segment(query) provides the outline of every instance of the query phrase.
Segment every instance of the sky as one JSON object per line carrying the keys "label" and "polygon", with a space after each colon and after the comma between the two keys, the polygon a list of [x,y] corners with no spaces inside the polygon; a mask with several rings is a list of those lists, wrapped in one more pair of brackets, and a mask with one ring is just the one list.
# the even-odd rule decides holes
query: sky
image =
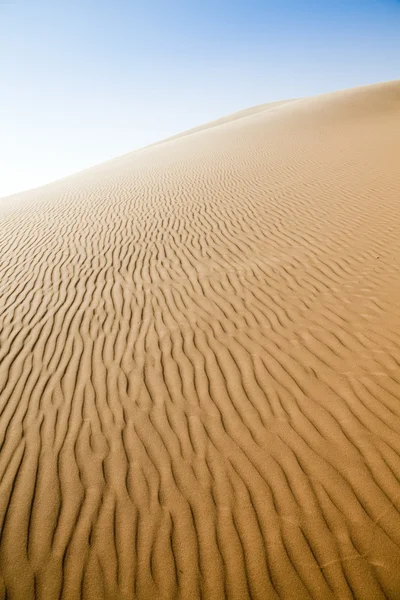
{"label": "sky", "polygon": [[306,0],[46,0],[0,0],[0,198],[41,185],[211,120],[251,106],[277,100],[308,96],[361,85],[400,78],[400,0],[394,0]]}

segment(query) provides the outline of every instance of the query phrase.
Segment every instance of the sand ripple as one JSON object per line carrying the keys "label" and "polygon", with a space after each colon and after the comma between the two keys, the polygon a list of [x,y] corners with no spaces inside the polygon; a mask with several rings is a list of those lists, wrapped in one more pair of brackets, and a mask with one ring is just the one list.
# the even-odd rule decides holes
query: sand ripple
{"label": "sand ripple", "polygon": [[1,600],[202,599],[398,599],[400,595],[400,175],[400,84],[392,83],[253,109],[0,203],[0,596]]}

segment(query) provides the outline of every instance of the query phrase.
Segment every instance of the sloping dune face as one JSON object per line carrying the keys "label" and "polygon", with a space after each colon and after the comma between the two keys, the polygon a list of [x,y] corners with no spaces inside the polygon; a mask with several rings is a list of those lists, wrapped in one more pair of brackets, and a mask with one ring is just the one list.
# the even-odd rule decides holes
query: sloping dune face
{"label": "sloping dune face", "polygon": [[391,83],[255,109],[113,161],[51,185],[0,202],[0,444],[0,598],[9,600],[210,599],[399,599],[400,593],[400,83]]}

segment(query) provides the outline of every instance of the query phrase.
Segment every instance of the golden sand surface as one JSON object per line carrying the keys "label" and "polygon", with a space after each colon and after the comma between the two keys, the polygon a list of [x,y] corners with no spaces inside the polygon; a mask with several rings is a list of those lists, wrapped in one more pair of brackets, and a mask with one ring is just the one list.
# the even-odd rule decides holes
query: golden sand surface
{"label": "golden sand surface", "polygon": [[1,600],[207,600],[400,599],[400,83],[393,82],[249,109],[49,185],[0,201],[0,594]]}

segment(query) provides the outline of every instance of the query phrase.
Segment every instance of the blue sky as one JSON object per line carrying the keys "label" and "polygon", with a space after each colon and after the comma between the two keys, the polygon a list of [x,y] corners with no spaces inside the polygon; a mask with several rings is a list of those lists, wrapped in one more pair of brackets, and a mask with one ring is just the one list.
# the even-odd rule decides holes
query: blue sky
{"label": "blue sky", "polygon": [[281,99],[311,95],[364,84],[400,78],[400,2],[396,0],[341,0],[334,2],[307,0],[148,0],[114,1],[70,0],[0,0],[0,197],[40,185],[210,120],[253,105]]}

